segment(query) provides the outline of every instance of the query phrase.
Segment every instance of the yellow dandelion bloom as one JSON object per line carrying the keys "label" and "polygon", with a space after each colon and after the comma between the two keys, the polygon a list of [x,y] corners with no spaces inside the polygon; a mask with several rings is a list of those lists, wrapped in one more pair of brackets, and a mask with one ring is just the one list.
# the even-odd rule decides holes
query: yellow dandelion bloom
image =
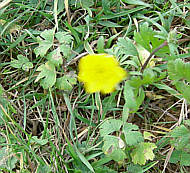
{"label": "yellow dandelion bloom", "polygon": [[90,54],[80,59],[79,66],[79,70],[78,79],[79,81],[84,83],[84,85],[86,92],[90,93],[99,92],[106,93],[104,94],[109,93],[114,91],[117,84],[123,80],[127,75],[126,71],[122,68],[120,67],[118,62],[117,61],[114,56],[106,54]]}

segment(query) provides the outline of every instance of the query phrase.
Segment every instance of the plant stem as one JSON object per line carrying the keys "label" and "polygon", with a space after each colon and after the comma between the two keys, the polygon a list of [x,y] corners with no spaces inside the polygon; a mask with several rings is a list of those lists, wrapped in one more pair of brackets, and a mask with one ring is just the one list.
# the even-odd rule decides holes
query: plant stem
{"label": "plant stem", "polygon": [[168,43],[166,40],[165,42],[160,45],[160,46],[153,50],[149,56],[146,60],[141,69],[141,73],[143,73],[144,70],[152,57],[155,53],[165,46],[169,45],[168,44]]}

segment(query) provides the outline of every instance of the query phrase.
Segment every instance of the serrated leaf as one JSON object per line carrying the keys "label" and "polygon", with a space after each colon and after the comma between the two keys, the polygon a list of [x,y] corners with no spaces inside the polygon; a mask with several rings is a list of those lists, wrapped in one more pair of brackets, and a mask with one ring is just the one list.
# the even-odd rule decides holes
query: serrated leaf
{"label": "serrated leaf", "polygon": [[138,56],[138,52],[136,48],[132,42],[129,38],[120,38],[122,37],[118,38],[117,46],[121,48],[120,49],[121,53],[122,53],[127,56]]}
{"label": "serrated leaf", "polygon": [[124,134],[126,143],[131,146],[131,145],[135,145],[139,143],[140,142],[144,141],[142,134],[138,131],[136,130],[138,130],[138,126],[134,125],[131,123],[125,123],[123,127],[123,130],[122,130]]}
{"label": "serrated leaf", "polygon": [[58,47],[60,47],[60,50],[67,59],[71,53],[71,47],[68,45],[62,44]]}
{"label": "serrated leaf", "polygon": [[33,64],[30,62],[28,58],[20,54],[20,55],[17,56],[17,60],[15,59],[12,60],[10,64],[11,66],[12,67],[17,68],[21,68],[25,71],[27,71],[31,68],[33,68]]}
{"label": "serrated leaf", "polygon": [[106,120],[102,125],[101,123],[100,130],[100,135],[103,136],[110,134],[116,131],[119,131],[122,125],[122,121],[121,120],[111,119],[110,120]]}
{"label": "serrated leaf", "polygon": [[190,102],[190,85],[188,84],[183,83],[185,82],[179,81],[174,83],[176,87],[176,89],[184,96],[182,97],[186,99],[189,104]]}
{"label": "serrated leaf", "polygon": [[71,41],[72,43],[73,37],[68,33],[70,32],[57,32],[55,35],[55,36],[61,44],[71,44]]}
{"label": "serrated leaf", "polygon": [[58,48],[51,52],[47,55],[47,59],[52,63],[57,66],[59,66],[59,65],[63,64],[63,60],[62,56],[60,52],[60,48],[58,46]]}
{"label": "serrated leaf", "polygon": [[39,46],[34,49],[35,54],[37,55],[35,56],[39,56],[40,55],[41,57],[45,57],[44,56],[47,52],[49,48],[53,45],[54,35],[54,29],[50,29],[52,30],[47,30],[43,31],[40,35],[43,39],[42,39],[39,37],[37,37],[37,41],[39,44]]}
{"label": "serrated leaf", "polygon": [[45,30],[39,35],[47,41],[52,42],[53,42],[54,38],[54,34],[55,30],[53,29],[48,29],[50,30]]}
{"label": "serrated leaf", "polygon": [[[161,45],[164,41],[165,40],[162,40],[156,37],[158,34],[158,33],[154,31],[151,27],[149,27],[148,23],[143,23],[140,27],[140,32],[135,32],[134,35],[134,39],[136,42],[137,43],[144,47],[146,49],[150,52],[151,52],[156,48]],[[166,46],[164,47],[155,53],[155,55],[160,56],[164,54],[169,53],[169,51],[168,46]]]}
{"label": "serrated leaf", "polygon": [[189,142],[190,138],[190,130],[183,125],[179,125],[181,126],[174,128],[170,134],[171,134],[172,140],[171,138],[171,143],[175,148],[180,150],[183,149],[188,149],[190,152],[190,146]]}
{"label": "serrated leaf", "polygon": [[169,161],[170,163],[174,163],[177,164],[175,163],[180,162],[180,165],[183,166],[190,166],[190,154],[185,151],[181,150],[174,150],[171,156]]}
{"label": "serrated leaf", "polygon": [[143,142],[139,144],[136,147],[131,153],[132,160],[134,164],[145,165],[146,161],[149,160],[153,160],[155,156],[153,152],[153,149],[157,148],[155,144],[153,143],[147,143]]}
{"label": "serrated leaf", "polygon": [[177,80],[184,79],[188,81],[189,83],[190,81],[190,63],[188,62],[184,63],[186,62],[184,62],[180,59],[176,59],[175,61],[169,61],[168,64],[168,72],[170,79],[177,81]]}
{"label": "serrated leaf", "polygon": [[59,78],[57,78],[56,83],[57,84],[55,84],[57,88],[61,90],[65,90],[69,91],[72,90],[74,84],[76,84],[77,80],[76,81],[76,77],[72,77],[68,75],[64,75],[63,77]]}
{"label": "serrated leaf", "polygon": [[35,81],[36,82],[40,80],[41,78],[41,83],[40,83],[43,88],[46,89],[50,88],[51,87],[55,84],[56,80],[56,72],[54,64],[52,64],[52,63],[48,61],[48,62],[45,63],[38,67],[36,71],[40,71],[40,72]]}
{"label": "serrated leaf", "polygon": [[104,139],[104,144],[102,148],[103,152],[109,157],[115,161],[119,162],[123,162],[126,157],[126,154],[125,153],[120,147],[119,141],[122,140],[118,137],[109,135],[105,135],[107,136],[104,136],[103,141]]}

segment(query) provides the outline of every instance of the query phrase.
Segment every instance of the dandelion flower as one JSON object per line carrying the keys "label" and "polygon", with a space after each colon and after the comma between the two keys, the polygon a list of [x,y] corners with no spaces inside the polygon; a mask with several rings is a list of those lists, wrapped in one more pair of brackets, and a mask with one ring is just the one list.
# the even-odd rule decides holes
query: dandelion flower
{"label": "dandelion flower", "polygon": [[79,70],[78,79],[79,81],[84,83],[84,86],[87,93],[101,92],[105,94],[110,93],[114,91],[117,84],[123,80],[127,75],[126,71],[122,68],[120,67],[118,62],[117,61],[114,56],[106,54],[90,54],[80,59],[79,66]]}

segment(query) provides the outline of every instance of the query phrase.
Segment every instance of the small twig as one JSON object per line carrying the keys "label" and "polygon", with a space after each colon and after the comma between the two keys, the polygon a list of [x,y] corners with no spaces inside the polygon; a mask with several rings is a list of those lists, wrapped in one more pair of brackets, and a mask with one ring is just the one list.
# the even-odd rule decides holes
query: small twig
{"label": "small twig", "polygon": [[165,42],[160,45],[160,46],[153,50],[149,56],[146,60],[141,69],[141,73],[143,73],[144,70],[152,57],[155,53],[165,46],[169,45],[168,44],[166,40]]}

